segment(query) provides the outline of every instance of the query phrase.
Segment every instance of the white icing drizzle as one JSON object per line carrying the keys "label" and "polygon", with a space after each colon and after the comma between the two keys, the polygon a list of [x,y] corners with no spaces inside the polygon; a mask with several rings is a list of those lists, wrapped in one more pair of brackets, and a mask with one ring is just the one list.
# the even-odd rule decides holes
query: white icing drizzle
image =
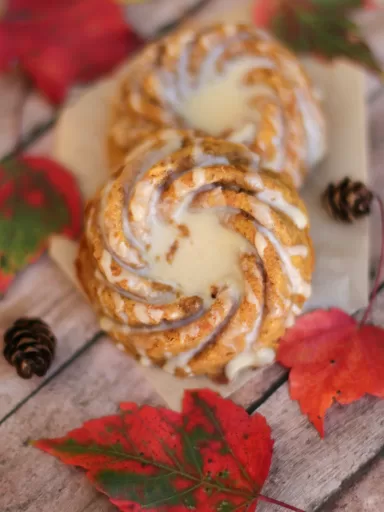
{"label": "white icing drizzle", "polygon": [[152,366],[152,362],[147,355],[146,351],[141,347],[140,346],[136,346],[136,350],[137,352],[140,356],[139,361],[141,365],[146,367],[150,367]]}
{"label": "white icing drizzle", "polygon": [[273,208],[280,211],[289,217],[295,224],[301,230],[308,226],[308,220],[305,214],[297,207],[293,205],[288,203],[285,199],[281,191],[271,190],[264,190],[257,194],[257,198],[269,205]]}
{"label": "white icing drizzle", "polygon": [[126,325],[120,324],[107,317],[103,316],[99,319],[99,324],[101,329],[104,331],[108,332],[117,331],[121,333],[122,334],[131,334],[132,330],[130,326]]}
{"label": "white icing drizzle", "polygon": [[252,214],[257,221],[265,227],[269,229],[273,228],[274,224],[269,206],[257,201],[252,201]]}
{"label": "white icing drizzle", "polygon": [[259,174],[253,173],[248,173],[245,177],[245,182],[256,191],[260,191],[264,190],[264,185],[262,180]]}
{"label": "white icing drizzle", "polygon": [[293,304],[292,307],[292,313],[296,316],[300,315],[302,311],[302,308],[295,304]]}
{"label": "white icing drizzle", "polygon": [[[221,298],[223,302],[224,311],[223,320],[221,316],[215,315],[212,309],[209,313],[210,323],[212,327],[212,331],[205,338],[201,340],[199,344],[191,349],[182,352],[174,356],[169,358],[163,368],[166,372],[174,374],[177,368],[185,369],[185,368],[195,355],[201,351],[208,344],[213,340],[226,321],[231,312],[239,300],[238,296],[233,295],[233,289],[232,291],[228,288],[222,293]],[[199,332],[198,326],[194,324],[190,324],[179,331],[181,345],[184,345],[187,337],[194,339],[198,336]]]}
{"label": "white icing drizzle", "polygon": [[151,318],[149,314],[148,315],[147,307],[145,304],[139,303],[135,303],[133,311],[136,317],[141,323],[146,324],[150,324],[151,322]]}
{"label": "white icing drizzle", "polygon": [[[179,88],[184,91],[183,101],[173,104],[173,108],[186,119],[189,125],[213,135],[218,135],[227,129],[240,129],[238,133],[233,134],[234,142],[244,142],[240,137],[240,132],[243,131],[244,121],[251,121],[256,130],[260,116],[258,111],[250,106],[250,100],[260,95],[273,97],[272,91],[264,85],[244,85],[242,81],[247,72],[257,68],[269,69],[274,66],[270,59],[263,57],[246,57],[229,63],[221,75],[216,72],[213,63],[222,51],[211,53],[210,59],[203,64],[200,79],[200,86],[195,87],[187,86],[185,82],[189,75],[187,68],[186,57],[187,52],[182,53],[180,61],[183,70],[182,79],[179,75]],[[244,134],[249,140],[249,132]]]}
{"label": "white icing drizzle", "polygon": [[124,322],[127,321],[127,316],[125,312],[123,311],[125,306],[124,300],[123,299],[119,293],[115,292],[111,292],[111,294],[116,309],[115,310],[116,314],[119,318],[121,320]]}
{"label": "white icing drizzle", "polygon": [[[178,289],[182,290],[186,296],[201,296],[207,305],[211,302],[211,289],[212,285],[221,286],[226,285],[241,291],[244,279],[239,266],[239,257],[241,253],[250,250],[250,246],[245,239],[238,234],[222,226],[215,212],[211,210],[200,211],[193,214],[184,209],[176,218],[179,223],[188,227],[190,236],[180,239],[178,229],[172,225],[159,222],[154,222],[152,229],[151,246],[147,254],[150,262],[149,276],[158,281],[170,283]],[[178,243],[178,247],[171,264],[167,261],[167,252],[176,239]]]}
{"label": "white icing drizzle", "polygon": [[256,137],[257,133],[257,123],[246,123],[243,127],[233,132],[228,139],[229,140],[236,143],[242,143],[246,145],[251,144]]}
{"label": "white icing drizzle", "polygon": [[295,245],[297,246],[287,247],[286,246],[286,250],[288,254],[292,257],[293,256],[298,256],[304,258],[306,258],[308,255],[308,247],[304,245]]}
{"label": "white icing drizzle", "polygon": [[260,257],[263,258],[264,256],[264,252],[267,246],[267,242],[264,236],[258,231],[257,230],[255,237],[255,241],[254,241],[256,249]]}
{"label": "white icing drizzle", "polygon": [[266,366],[271,364],[275,361],[276,357],[275,349],[265,347],[261,347],[254,351],[245,351],[236,356],[226,367],[226,375],[229,381],[233,380],[242,370],[252,367],[259,367]]}
{"label": "white icing drizzle", "polygon": [[285,327],[287,328],[292,327],[295,323],[295,316],[292,310],[288,315],[285,322]]}
{"label": "white icing drizzle", "polygon": [[272,233],[268,231],[263,227],[259,226],[258,228],[265,237],[271,242],[275,249],[282,262],[292,287],[292,293],[304,296],[306,298],[310,297],[311,291],[311,285],[307,282],[303,278],[299,269],[292,263],[291,258],[289,254],[287,254],[286,248],[280,244]]}

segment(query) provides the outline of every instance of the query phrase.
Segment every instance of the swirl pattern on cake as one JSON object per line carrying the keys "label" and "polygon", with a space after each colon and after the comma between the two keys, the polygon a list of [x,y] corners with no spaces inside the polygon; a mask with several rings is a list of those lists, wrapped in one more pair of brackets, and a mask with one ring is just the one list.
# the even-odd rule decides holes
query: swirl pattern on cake
{"label": "swirl pattern on cake", "polygon": [[286,172],[292,177],[296,187],[301,186],[307,171],[321,159],[325,152],[325,131],[324,120],[319,103],[306,73],[295,55],[266,33],[250,26],[242,25],[221,24],[198,31],[194,29],[184,29],[145,48],[135,59],[120,82],[112,104],[108,136],[108,151],[110,163],[113,168],[122,161],[127,151],[147,133],[165,127],[197,129],[201,134],[206,134],[245,144],[260,156],[263,167],[276,172]]}
{"label": "swirl pattern on cake", "polygon": [[267,364],[273,361],[277,341],[301,310],[310,293],[313,256],[306,210],[290,180],[260,168],[260,158],[243,145],[210,137],[196,137],[192,132],[168,129],[149,136],[128,154],[123,164],[88,204],[86,210],[86,226],[77,261],[78,276],[88,296],[101,318],[101,325],[123,349],[134,355],[144,364],[153,364],[179,376],[206,374],[214,379],[225,375],[230,379],[243,367]]}

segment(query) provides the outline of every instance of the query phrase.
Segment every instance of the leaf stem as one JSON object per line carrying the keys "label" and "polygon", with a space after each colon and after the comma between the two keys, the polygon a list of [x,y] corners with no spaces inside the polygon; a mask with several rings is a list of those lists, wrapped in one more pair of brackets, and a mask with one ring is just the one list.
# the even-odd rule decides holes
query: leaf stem
{"label": "leaf stem", "polygon": [[292,511],[297,512],[305,512],[304,510],[297,508],[293,506],[280,501],[273,498],[268,497],[261,494],[258,496],[258,500],[277,505],[285,508]]}
{"label": "leaf stem", "polygon": [[380,257],[374,285],[371,294],[370,298],[369,303],[364,314],[363,318],[360,323],[360,328],[365,324],[369,317],[380,286],[384,264],[384,205],[382,199],[377,195],[374,196],[379,206],[380,214],[380,222],[381,230],[380,228],[381,242]]}

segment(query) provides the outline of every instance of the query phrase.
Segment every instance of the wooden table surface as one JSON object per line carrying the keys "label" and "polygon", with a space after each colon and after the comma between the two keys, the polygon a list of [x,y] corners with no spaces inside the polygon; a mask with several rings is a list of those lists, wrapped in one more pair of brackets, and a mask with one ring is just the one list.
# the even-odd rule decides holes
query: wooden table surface
{"label": "wooden table surface", "polygon": [[[159,404],[162,400],[143,378],[139,367],[128,357],[124,357],[100,330],[94,314],[79,293],[46,255],[20,274],[0,304],[0,330],[4,331],[16,318],[26,315],[40,316],[50,324],[58,339],[58,350],[53,364],[46,376],[25,381],[17,377],[13,368],[0,356],[0,512],[107,512],[115,510],[105,497],[97,493],[80,472],[29,446],[28,439],[59,436],[87,419],[115,412],[120,401]],[[326,440],[322,440],[288,395],[287,374],[280,366],[275,365],[254,373],[254,378],[232,396],[233,400],[247,408],[250,413],[256,410],[265,415],[272,428],[275,445],[272,468],[263,493],[308,511],[384,512],[384,402],[369,396],[347,407],[334,406],[326,417]],[[22,143],[15,150],[49,155],[56,113],[37,92],[28,92],[17,74],[0,77],[0,159],[14,152],[18,134],[22,133]],[[384,196],[384,88],[375,77],[367,76],[368,129],[371,165],[370,178],[373,188]],[[361,18],[362,26],[384,66],[384,11],[372,14],[368,13]],[[379,225],[377,215],[372,215],[372,274],[377,266]],[[373,311],[373,322],[384,326],[384,285]],[[274,512],[282,509],[263,503],[258,510]]]}

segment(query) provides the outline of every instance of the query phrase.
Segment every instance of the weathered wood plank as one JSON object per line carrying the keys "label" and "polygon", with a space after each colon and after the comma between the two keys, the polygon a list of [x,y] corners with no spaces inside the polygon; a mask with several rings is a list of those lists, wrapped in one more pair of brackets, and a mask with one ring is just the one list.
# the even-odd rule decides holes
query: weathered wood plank
{"label": "weathered wood plank", "polygon": [[[178,22],[190,10],[202,3],[204,0],[151,0],[144,3],[128,5],[125,8],[126,18],[136,31],[146,38],[152,38],[160,31],[169,25]],[[209,0],[205,0],[207,4]]]}
{"label": "weathered wood plank", "polygon": [[[96,493],[80,472],[63,466],[58,461],[27,446],[26,441],[31,438],[60,435],[89,418],[107,414],[116,410],[119,401],[130,400],[142,403],[160,404],[160,399],[142,378],[140,370],[130,358],[122,356],[106,338],[99,341],[44,387],[0,427],[0,478],[2,493],[0,500],[2,512],[50,512],[54,499],[56,508],[62,512],[111,512],[115,510],[104,497]],[[285,384],[259,409],[267,418],[272,427],[276,442],[272,470],[265,489],[265,494],[288,501],[309,511],[313,510],[339,490],[339,486],[375,455],[383,444],[384,402],[368,398],[347,407],[334,407],[327,417],[327,438],[322,442],[314,429],[300,412],[297,404],[290,401]],[[384,294],[381,294],[375,312],[375,321],[383,320]],[[275,512],[273,508],[260,505],[260,510]]]}
{"label": "weathered wood plank", "polygon": [[17,376],[15,369],[7,363],[1,354],[0,361],[0,420],[22,400],[32,392],[65,362],[75,354],[99,329],[95,316],[80,294],[56,266],[48,257],[44,256],[36,263],[28,268],[19,275],[0,304],[0,330],[1,334],[10,326],[15,319],[22,316],[35,316],[42,317],[52,328],[58,339],[57,354],[47,375],[42,379],[35,377],[29,380],[24,380]]}
{"label": "weathered wood plank", "polygon": [[24,93],[23,86],[18,74],[14,73],[7,74],[3,74],[0,78],[0,159],[13,149],[16,139],[19,127],[18,122],[20,106]]}
{"label": "weathered wood plank", "polygon": [[[334,405],[329,411],[326,418],[326,437],[322,441],[305,416],[301,415],[297,402],[291,401],[288,391],[288,385],[284,384],[257,410],[267,417],[276,441],[272,466],[269,478],[263,492],[268,495],[292,504],[309,512],[313,511],[324,505],[362,468],[384,449],[384,401],[368,396],[348,406]],[[371,317],[371,321],[378,325],[384,325],[384,290],[376,298]],[[259,512],[281,512],[280,508],[262,505]],[[348,508],[344,509],[336,503],[331,510],[335,512],[344,510],[353,511]],[[384,500],[384,486],[380,486],[379,495]],[[379,512],[379,507],[371,511]],[[366,511],[356,508],[361,512]]]}
{"label": "weathered wood plank", "polygon": [[321,509],[321,512],[377,512],[383,509],[384,495],[384,452],[383,455],[364,471],[362,476],[351,486],[342,495],[337,501]]}
{"label": "weathered wood plank", "polygon": [[[337,492],[344,481],[348,479],[378,454],[384,443],[384,401],[371,397],[367,397],[355,403],[345,407],[335,405],[327,415],[326,424],[326,438],[321,440],[316,430],[300,412],[298,405],[290,399],[286,383],[265,403],[257,410],[266,417],[271,427],[275,440],[274,455],[271,471],[263,492],[267,495],[290,503],[309,512],[315,510]],[[262,504],[259,512],[281,512],[279,508]]]}
{"label": "weathered wood plank", "polygon": [[124,401],[159,404],[160,399],[152,388],[143,380],[139,369],[129,357],[124,357],[106,338],[100,340],[31,399],[16,413],[0,426],[0,511],[5,512],[51,512],[53,502],[55,510],[62,512],[79,512],[85,510],[90,512],[115,510],[102,496],[98,496],[91,486],[77,470],[63,466],[53,458],[27,445],[28,439],[64,434],[66,430],[73,428],[89,418],[105,415],[117,411],[118,403]]}
{"label": "weathered wood plank", "polygon": [[[54,459],[26,445],[29,438],[60,435],[89,418],[111,413],[116,410],[118,402],[130,400],[140,403],[160,404],[160,399],[143,380],[139,368],[128,358],[123,356],[104,338],[99,341],[42,389],[0,427],[0,478],[2,493],[0,500],[2,512],[49,512],[54,499],[57,510],[76,512],[88,511],[113,512],[113,508],[102,496],[98,496],[79,471],[65,467]],[[260,409],[270,423],[276,442],[272,470],[265,489],[265,494],[290,502],[309,511],[313,510],[337,490],[343,481],[348,478],[377,453],[383,442],[384,402],[368,398],[348,407],[335,407],[327,418],[327,438],[322,442],[314,429],[300,413],[297,404],[290,401],[285,384]],[[259,510],[275,512],[270,505]]]}
{"label": "weathered wood plank", "polygon": [[243,386],[229,396],[233,401],[247,409],[250,408],[252,409],[252,405],[260,400],[262,400],[265,395],[269,394],[274,387],[285,377],[287,373],[285,369],[278,364],[275,364],[269,367],[262,368],[256,371],[254,376],[249,379]]}
{"label": "weathered wood plank", "polygon": [[3,74],[0,78],[0,158],[2,158],[14,149],[15,145],[27,136],[32,131],[51,120],[54,114],[54,109],[42,95],[37,91],[27,90],[25,81],[18,72]]}

